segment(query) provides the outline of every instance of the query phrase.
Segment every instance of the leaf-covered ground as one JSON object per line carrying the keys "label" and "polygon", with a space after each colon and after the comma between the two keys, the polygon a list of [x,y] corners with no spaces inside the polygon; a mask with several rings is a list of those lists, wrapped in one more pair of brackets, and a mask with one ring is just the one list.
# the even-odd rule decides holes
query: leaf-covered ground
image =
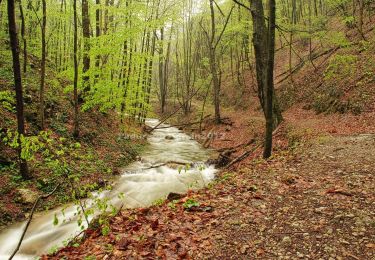
{"label": "leaf-covered ground", "polygon": [[[309,118],[319,123],[309,130],[290,130],[290,126],[282,128],[276,138],[276,155],[267,162],[257,156],[261,151],[257,150],[252,156],[233,169],[221,172],[215,182],[205,189],[197,192],[191,192],[178,201],[167,201],[162,205],[144,209],[123,210],[115,217],[110,219],[111,231],[108,236],[102,236],[100,230],[88,230],[83,241],[73,247],[66,247],[53,256],[43,256],[43,259],[82,259],[88,256],[97,259],[257,259],[375,259],[375,183],[374,178],[375,160],[375,134],[362,134],[346,129],[351,135],[328,135],[324,128],[327,123],[335,122],[333,117]],[[242,129],[235,120],[227,131],[226,139],[235,141]],[[299,138],[322,128],[326,135],[312,134],[309,140]],[[368,121],[361,120],[365,128]],[[293,117],[286,120],[293,123]],[[342,126],[338,131],[344,131]]]}

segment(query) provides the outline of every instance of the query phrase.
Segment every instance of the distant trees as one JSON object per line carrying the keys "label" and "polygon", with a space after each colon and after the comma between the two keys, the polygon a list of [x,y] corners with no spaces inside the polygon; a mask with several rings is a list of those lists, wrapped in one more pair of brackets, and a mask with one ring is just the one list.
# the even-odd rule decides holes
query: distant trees
{"label": "distant trees", "polygon": [[[249,75],[257,81],[258,89],[253,88],[257,94],[266,119],[271,119],[269,108],[272,104],[272,125],[268,122],[268,133],[280,123],[282,118],[274,88],[272,84],[275,28],[279,31],[280,49],[286,48],[289,53],[288,67],[282,77],[292,82],[293,73],[305,63],[293,44],[298,41],[309,45],[309,60],[312,65],[317,46],[347,40],[342,33],[327,30],[327,16],[333,12],[342,12],[345,23],[356,31],[361,40],[365,40],[367,11],[371,12],[371,2],[364,0],[340,1],[298,0],[259,1],[232,0],[220,1],[176,0],[116,1],[112,0],[52,1],[28,1],[16,0],[19,5],[19,20],[23,54],[23,71],[27,72],[29,55],[41,50],[38,121],[41,129],[46,129],[45,108],[50,100],[44,95],[49,83],[46,79],[46,66],[54,65],[61,77],[70,79],[66,92],[72,101],[74,136],[79,136],[79,113],[92,109],[103,111],[114,109],[121,113],[122,122],[128,120],[143,123],[153,103],[159,103],[161,112],[165,112],[170,105],[179,106],[187,116],[196,104],[193,98],[203,102],[199,103],[201,118],[208,103],[213,102],[215,123],[221,122],[222,83],[231,80],[237,96],[231,97],[233,103],[244,95],[247,88],[254,87],[246,79],[245,72],[250,71]],[[272,9],[277,2],[278,7],[277,18]],[[247,9],[234,8],[233,2]],[[253,32],[253,45],[250,39]]]}
{"label": "distant trees", "polygon": [[25,180],[30,178],[27,161],[21,157],[22,147],[21,136],[25,135],[24,111],[23,96],[23,92],[21,72],[21,68],[19,54],[19,48],[17,32],[15,13],[15,0],[7,0],[8,22],[9,33],[10,41],[10,45],[12,52],[13,64],[14,84],[16,96],[17,123],[18,139],[18,152],[19,160],[20,174]]}
{"label": "distant trees", "polygon": [[182,3],[183,20],[182,21],[182,30],[176,32],[175,49],[175,60],[174,60],[176,83],[176,93],[181,106],[185,115],[189,114],[191,111],[192,95],[195,90],[198,75],[197,72],[199,66],[197,57],[199,49],[200,37],[197,37],[197,22],[194,18],[193,11],[193,0],[188,0]]}

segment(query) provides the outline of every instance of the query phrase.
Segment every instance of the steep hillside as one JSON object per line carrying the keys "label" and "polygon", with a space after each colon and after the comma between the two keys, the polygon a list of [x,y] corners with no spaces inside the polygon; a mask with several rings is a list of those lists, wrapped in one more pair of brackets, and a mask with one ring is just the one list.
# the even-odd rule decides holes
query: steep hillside
{"label": "steep hillside", "polygon": [[[61,171],[67,171],[80,177],[80,184],[76,188],[81,190],[81,196],[86,196],[87,191],[99,189],[109,185],[112,178],[119,173],[119,169],[135,159],[138,153],[144,145],[144,140],[130,140],[126,135],[142,132],[139,126],[130,123],[122,124],[116,113],[112,112],[104,113],[94,110],[80,113],[81,133],[79,140],[72,139],[72,126],[73,110],[71,93],[65,92],[70,82],[56,73],[53,68],[47,66],[45,95],[46,105],[46,128],[43,134],[39,133],[38,107],[39,103],[38,93],[40,78],[40,61],[35,55],[28,55],[27,71],[23,78],[25,109],[26,130],[27,136],[35,136],[35,145],[51,145],[46,154],[37,153],[32,156],[29,167],[32,177],[30,181],[23,181],[18,174],[17,161],[17,152],[9,142],[11,132],[16,130],[15,97],[13,86],[13,78],[11,53],[9,48],[0,48],[0,131],[1,135],[0,150],[0,191],[2,195],[0,199],[0,226],[9,222],[23,219],[38,196],[43,193],[51,191],[64,175]],[[71,185],[63,182],[61,189],[46,201],[39,205],[40,209],[50,208],[72,200]],[[4,46],[9,45],[7,41],[2,40],[0,44]],[[60,151],[59,157],[50,153]]]}

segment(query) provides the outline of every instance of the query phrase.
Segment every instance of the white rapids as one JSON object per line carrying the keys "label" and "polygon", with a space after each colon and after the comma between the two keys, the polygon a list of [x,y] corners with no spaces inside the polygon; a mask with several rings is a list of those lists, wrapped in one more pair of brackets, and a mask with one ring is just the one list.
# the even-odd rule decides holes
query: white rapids
{"label": "white rapids", "polygon": [[[143,153],[141,160],[135,162],[124,168],[122,174],[116,181],[112,190],[101,193],[100,197],[108,198],[111,204],[117,207],[123,206],[127,208],[132,208],[148,206],[159,199],[165,198],[170,192],[183,193],[192,188],[201,188],[213,179],[216,171],[213,166],[202,167],[203,163],[209,158],[209,151],[204,149],[192,138],[174,127],[155,129],[148,138],[149,145]],[[65,206],[64,217],[62,211],[62,207],[44,212],[36,213],[27,231],[20,249],[14,259],[34,259],[39,255],[46,253],[54,247],[60,247],[66,241],[78,234],[81,230],[77,223],[77,219],[75,215],[77,206],[71,204]],[[0,260],[8,259],[17,244],[25,226],[26,222],[12,224],[0,233]],[[179,170],[175,167],[171,168],[162,164],[171,161],[185,163],[194,163],[196,166],[183,170]],[[152,127],[157,125],[159,121],[155,119],[148,119],[146,123]],[[55,214],[60,221],[57,225],[52,224]],[[89,205],[91,201],[87,200],[85,204]],[[161,128],[169,125],[162,124]]]}

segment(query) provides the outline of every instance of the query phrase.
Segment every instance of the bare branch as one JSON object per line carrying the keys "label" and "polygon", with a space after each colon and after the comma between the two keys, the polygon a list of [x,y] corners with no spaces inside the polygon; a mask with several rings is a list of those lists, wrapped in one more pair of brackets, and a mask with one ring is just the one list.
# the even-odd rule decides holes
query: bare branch
{"label": "bare branch", "polygon": [[249,11],[251,11],[250,7],[247,6],[240,2],[236,0],[234,0],[232,1],[244,8],[248,10]]}
{"label": "bare branch", "polygon": [[223,17],[225,17],[225,15],[219,6],[216,2],[217,1],[213,0],[214,3]]}
{"label": "bare branch", "polygon": [[215,50],[220,41],[223,35],[228,24],[229,20],[234,8],[234,6],[232,6],[230,11],[227,17],[226,21],[222,30],[217,40],[215,46],[214,44],[214,48]]}
{"label": "bare branch", "polygon": [[61,183],[57,184],[55,188],[49,193],[48,194],[39,196],[36,201],[35,201],[31,212],[26,225],[24,229],[20,239],[16,248],[13,252],[11,256],[10,255],[9,260],[13,259],[13,258],[16,254],[20,248],[21,245],[28,228],[30,224],[34,213],[36,209],[37,205],[41,199],[45,199],[49,197],[54,194],[60,185],[60,184]]}

